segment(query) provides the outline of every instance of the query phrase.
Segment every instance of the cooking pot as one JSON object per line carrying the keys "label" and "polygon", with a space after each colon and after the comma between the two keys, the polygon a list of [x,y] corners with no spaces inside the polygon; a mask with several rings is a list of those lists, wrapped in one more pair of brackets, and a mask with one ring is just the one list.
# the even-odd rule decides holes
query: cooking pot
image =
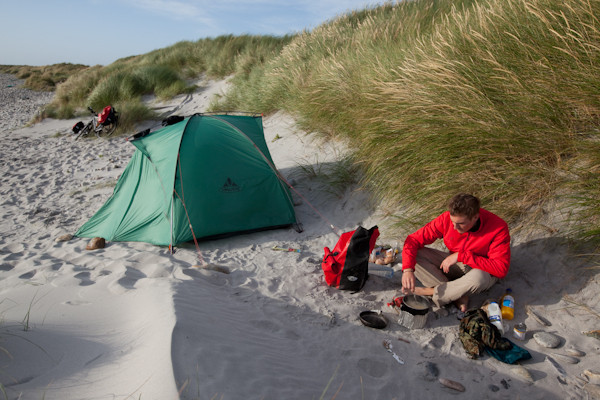
{"label": "cooking pot", "polygon": [[381,311],[371,310],[373,311],[364,311],[360,313],[359,317],[362,323],[366,326],[377,329],[384,329],[387,325],[387,319],[383,315]]}
{"label": "cooking pot", "polygon": [[402,301],[401,310],[408,312],[413,315],[424,315],[428,313],[430,309],[430,304],[429,300],[425,297],[417,295],[412,294],[403,297]]}
{"label": "cooking pot", "polygon": [[400,316],[397,323],[410,329],[419,329],[425,326],[431,306],[430,301],[425,297],[412,294],[403,297],[401,306],[400,307]]}

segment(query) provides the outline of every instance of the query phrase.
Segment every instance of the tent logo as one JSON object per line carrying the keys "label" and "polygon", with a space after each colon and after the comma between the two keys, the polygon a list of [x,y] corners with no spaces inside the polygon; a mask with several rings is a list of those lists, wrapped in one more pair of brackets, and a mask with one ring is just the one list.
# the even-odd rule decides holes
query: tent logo
{"label": "tent logo", "polygon": [[234,182],[228,177],[226,181],[219,191],[224,192],[237,192],[241,191],[241,187]]}

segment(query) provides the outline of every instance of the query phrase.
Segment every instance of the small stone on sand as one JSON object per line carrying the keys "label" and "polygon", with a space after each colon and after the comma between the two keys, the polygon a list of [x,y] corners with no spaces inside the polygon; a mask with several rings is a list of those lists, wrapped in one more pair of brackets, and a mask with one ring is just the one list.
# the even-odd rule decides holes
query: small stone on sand
{"label": "small stone on sand", "polygon": [[577,358],[571,356],[558,353],[551,353],[554,358],[558,361],[559,361],[571,364],[577,364],[580,360]]}
{"label": "small stone on sand", "polygon": [[565,352],[569,355],[575,357],[581,357],[585,356],[586,353],[574,347],[571,346],[567,348],[566,347]]}
{"label": "small stone on sand", "polygon": [[55,239],[55,242],[62,242],[71,240],[73,237],[73,235],[71,234],[64,234]]}
{"label": "small stone on sand", "polygon": [[464,392],[465,388],[461,383],[444,378],[439,378],[439,382],[443,385],[447,387],[457,391]]}
{"label": "small stone on sand", "polygon": [[91,250],[100,249],[105,247],[105,239],[100,237],[96,237],[92,239],[91,239],[87,246],[86,245],[86,250]]}
{"label": "small stone on sand", "polygon": [[548,348],[555,348],[559,346],[561,342],[561,338],[551,333],[545,332],[536,332],[533,336],[534,340],[541,346]]}
{"label": "small stone on sand", "polygon": [[516,365],[510,369],[511,372],[518,377],[523,379],[523,380],[528,383],[532,383],[535,381],[534,380],[530,372],[524,367],[520,365]]}

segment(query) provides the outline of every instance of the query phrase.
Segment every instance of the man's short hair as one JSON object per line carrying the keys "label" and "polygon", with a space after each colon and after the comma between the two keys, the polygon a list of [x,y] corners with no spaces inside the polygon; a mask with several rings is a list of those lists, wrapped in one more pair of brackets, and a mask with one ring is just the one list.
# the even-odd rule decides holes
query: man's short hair
{"label": "man's short hair", "polygon": [[476,197],[470,194],[459,193],[450,200],[448,204],[448,208],[450,215],[455,216],[465,216],[470,219],[471,219],[479,213],[480,205],[480,200]]}

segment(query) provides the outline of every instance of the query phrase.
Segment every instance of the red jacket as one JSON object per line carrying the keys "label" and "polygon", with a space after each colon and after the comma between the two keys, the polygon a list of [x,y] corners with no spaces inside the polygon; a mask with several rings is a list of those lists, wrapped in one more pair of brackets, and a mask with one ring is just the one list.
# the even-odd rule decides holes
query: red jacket
{"label": "red jacket", "polygon": [[451,253],[458,252],[458,261],[471,267],[483,270],[499,278],[505,277],[508,271],[510,263],[510,237],[508,227],[505,221],[496,215],[484,209],[480,209],[479,214],[481,223],[477,231],[460,234],[455,230],[451,221],[449,211],[445,212],[406,238],[402,253],[402,269],[415,269],[417,251],[425,246],[443,238],[444,243]]}

